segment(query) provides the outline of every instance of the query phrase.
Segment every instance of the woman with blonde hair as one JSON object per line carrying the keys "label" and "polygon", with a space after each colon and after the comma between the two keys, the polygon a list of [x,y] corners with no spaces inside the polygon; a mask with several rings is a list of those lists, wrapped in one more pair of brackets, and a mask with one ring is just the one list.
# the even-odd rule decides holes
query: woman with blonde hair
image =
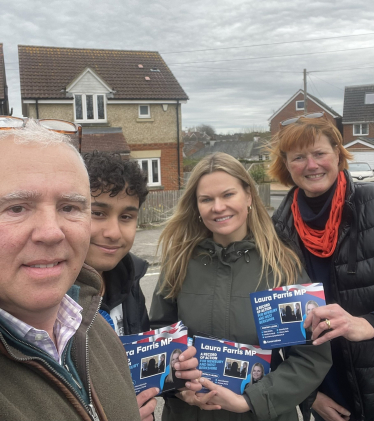
{"label": "woman with blonde hair", "polygon": [[256,383],[262,379],[264,375],[264,368],[263,364],[259,363],[255,363],[252,367],[251,372],[251,384],[255,384]]}
{"label": "woman with blonde hair", "polygon": [[[151,325],[155,328],[182,320],[189,329],[189,336],[201,333],[242,343],[257,345],[258,340],[249,297],[251,292],[283,285],[308,282],[296,254],[279,240],[267,212],[258,195],[254,182],[240,162],[228,154],[216,153],[202,159],[193,170],[176,210],[161,235],[162,271],[159,285],[155,291],[150,311]],[[293,421],[298,419],[295,407],[320,383],[331,364],[329,347],[295,346],[288,349],[288,358],[273,371],[256,384],[248,384],[243,395],[238,395],[205,379],[200,380],[211,391],[206,394],[196,394],[188,390],[166,398],[162,421],[218,420],[225,416],[231,420],[265,420],[269,419]],[[207,410],[221,410],[218,414]]]}
{"label": "woman with blonde hair", "polygon": [[344,148],[341,134],[335,125],[321,112],[284,120],[273,142],[270,175],[285,185],[293,186],[273,216],[274,223],[279,236],[298,254],[312,282],[323,283],[327,305],[314,308],[310,302],[304,326],[316,346],[331,340],[333,366],[321,386],[313,406],[316,420],[374,420],[374,272],[374,211],[374,183],[354,183],[348,171],[348,160],[354,157]]}

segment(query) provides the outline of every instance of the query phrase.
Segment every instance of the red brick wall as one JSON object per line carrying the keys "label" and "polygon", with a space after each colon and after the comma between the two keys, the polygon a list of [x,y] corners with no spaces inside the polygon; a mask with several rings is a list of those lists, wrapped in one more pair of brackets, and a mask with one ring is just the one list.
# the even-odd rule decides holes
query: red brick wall
{"label": "red brick wall", "polygon": [[350,142],[359,138],[365,139],[365,137],[372,138],[374,138],[374,123],[369,123],[369,134],[366,136],[365,134],[364,136],[360,135],[353,135],[353,124],[351,124],[343,125],[343,134],[344,144],[350,143]]}
{"label": "red brick wall", "polygon": [[[304,100],[304,95],[300,93],[284,108],[271,120],[270,125],[270,130],[272,136],[279,131],[279,126],[280,122],[292,117],[305,114],[305,110],[296,111],[296,101]],[[325,111],[321,107],[309,99],[307,103],[307,113],[311,113]],[[336,121],[330,114],[325,112],[325,114],[329,120],[331,120],[336,127]]]}
{"label": "red brick wall", "polygon": [[[131,151],[156,150],[161,150],[161,183],[165,190],[178,190],[178,163],[177,156],[178,156],[176,143],[154,143],[150,144],[129,144]],[[183,185],[183,143],[180,143],[180,180],[181,188]]]}

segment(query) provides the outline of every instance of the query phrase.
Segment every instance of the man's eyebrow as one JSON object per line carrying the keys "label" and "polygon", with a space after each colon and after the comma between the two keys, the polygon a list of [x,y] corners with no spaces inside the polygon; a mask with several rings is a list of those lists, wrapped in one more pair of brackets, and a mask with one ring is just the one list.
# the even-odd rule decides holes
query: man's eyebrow
{"label": "man's eyebrow", "polygon": [[87,197],[82,195],[78,193],[72,193],[68,194],[61,194],[60,198],[64,200],[67,200],[71,202],[77,202],[81,203],[86,207],[88,206],[88,202]]}
{"label": "man's eyebrow", "polygon": [[[103,202],[102,202],[95,201],[91,202],[91,207],[94,206],[105,209],[112,209],[113,207],[113,206],[107,203]],[[123,212],[129,212],[133,211],[135,212],[139,212],[139,208],[138,208],[134,206],[128,206],[122,209]]]}
{"label": "man's eyebrow", "polygon": [[34,191],[18,190],[20,191],[15,191],[8,194],[0,198],[0,205],[15,200],[26,200],[35,199],[41,196],[41,193],[39,193]]}

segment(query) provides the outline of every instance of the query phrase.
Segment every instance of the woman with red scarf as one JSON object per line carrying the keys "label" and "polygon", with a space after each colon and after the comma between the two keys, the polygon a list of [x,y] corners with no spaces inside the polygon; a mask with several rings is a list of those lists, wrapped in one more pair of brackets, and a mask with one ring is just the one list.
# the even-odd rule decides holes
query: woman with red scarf
{"label": "woman with red scarf", "polygon": [[316,420],[333,421],[337,420],[366,421],[374,419],[374,185],[370,183],[353,183],[348,171],[347,159],[353,158],[344,147],[340,132],[321,112],[289,119],[281,123],[281,127],[272,144],[273,160],[269,171],[271,176],[287,186],[293,186],[272,218],[278,235],[299,254],[311,281],[324,283],[327,305],[312,309],[305,321],[305,328],[311,328],[313,344],[317,345],[331,340],[333,360],[333,366],[319,389],[313,408]]}

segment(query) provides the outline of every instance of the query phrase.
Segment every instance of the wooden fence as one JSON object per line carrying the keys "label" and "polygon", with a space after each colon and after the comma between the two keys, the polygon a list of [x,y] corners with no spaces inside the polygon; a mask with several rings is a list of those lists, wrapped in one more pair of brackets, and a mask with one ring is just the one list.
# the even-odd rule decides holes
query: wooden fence
{"label": "wooden fence", "polygon": [[163,222],[172,215],[179,199],[183,193],[183,189],[178,191],[161,191],[149,192],[145,202],[141,207],[138,218],[138,225],[141,226],[147,225],[155,223],[155,224]]}
{"label": "wooden fence", "polygon": [[[138,218],[138,226],[145,226],[153,224],[158,224],[164,221],[172,215],[179,199],[185,190],[180,190],[178,191],[151,191],[148,195],[145,202],[141,207]],[[258,191],[261,199],[266,207],[270,207],[270,183],[258,185]]]}

